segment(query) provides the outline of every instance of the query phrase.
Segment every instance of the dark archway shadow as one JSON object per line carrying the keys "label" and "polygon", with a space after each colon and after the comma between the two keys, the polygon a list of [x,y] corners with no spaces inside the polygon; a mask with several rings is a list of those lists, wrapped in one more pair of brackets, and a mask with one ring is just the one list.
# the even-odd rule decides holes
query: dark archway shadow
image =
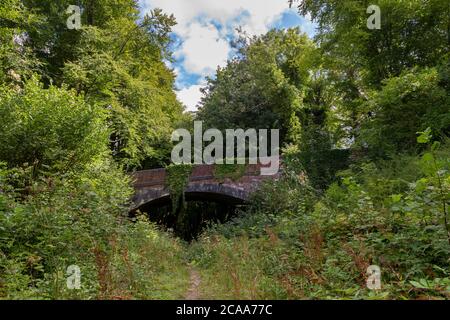
{"label": "dark archway shadow", "polygon": [[173,210],[171,197],[168,195],[164,195],[141,205],[130,213],[134,216],[138,210],[148,216],[149,220],[156,223],[161,226],[174,232],[176,236],[188,241],[195,239],[202,231],[206,227],[212,223],[223,223],[229,220],[236,215],[238,211],[243,209],[246,205],[246,201],[223,193],[205,192],[185,192],[185,205],[180,201],[176,211]]}
{"label": "dark archway shadow", "polygon": [[[185,192],[185,199],[187,202],[194,201],[215,202],[219,202],[232,204],[237,205],[243,205],[247,203],[242,199],[231,196],[224,194],[215,193],[209,192]],[[150,206],[151,207],[155,207],[169,205],[172,203],[171,197],[168,194],[143,204],[136,209],[141,210],[142,208]]]}

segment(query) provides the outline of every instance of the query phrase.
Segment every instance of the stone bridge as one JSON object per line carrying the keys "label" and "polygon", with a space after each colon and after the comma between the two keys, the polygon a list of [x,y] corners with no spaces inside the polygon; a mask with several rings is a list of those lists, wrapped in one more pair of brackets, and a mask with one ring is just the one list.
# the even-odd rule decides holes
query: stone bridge
{"label": "stone bridge", "polygon": [[[265,166],[259,164],[253,165],[246,165],[245,171],[241,177],[235,180],[228,178],[218,179],[214,173],[215,165],[200,165],[194,166],[187,185],[185,189],[185,197],[187,201],[220,201],[229,204],[243,204],[247,202],[251,193],[255,191],[262,182],[267,179],[278,179],[279,174],[269,176],[261,175],[261,168]],[[135,195],[133,200],[132,211],[136,210],[145,205],[159,206],[169,204],[170,202],[170,193],[166,181],[166,169],[142,170],[134,173],[134,181]]]}

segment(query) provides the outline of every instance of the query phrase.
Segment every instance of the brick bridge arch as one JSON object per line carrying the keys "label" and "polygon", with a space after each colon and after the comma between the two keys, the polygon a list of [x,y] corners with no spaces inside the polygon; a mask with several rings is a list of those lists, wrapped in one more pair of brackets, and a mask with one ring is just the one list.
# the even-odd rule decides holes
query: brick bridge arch
{"label": "brick bridge arch", "polygon": [[[247,202],[251,193],[257,190],[262,181],[269,179],[278,179],[279,174],[268,176],[261,175],[262,164],[256,164],[254,165],[247,165],[244,174],[239,179],[235,180],[227,178],[220,180],[214,175],[214,165],[200,165],[194,166],[187,185],[185,189],[186,201],[195,200],[211,201],[218,200],[235,204]],[[131,211],[136,210],[144,205],[167,203],[170,201],[170,193],[166,183],[166,176],[167,174],[165,169],[155,169],[151,170],[145,170],[134,173],[134,185],[135,193],[132,206]]]}

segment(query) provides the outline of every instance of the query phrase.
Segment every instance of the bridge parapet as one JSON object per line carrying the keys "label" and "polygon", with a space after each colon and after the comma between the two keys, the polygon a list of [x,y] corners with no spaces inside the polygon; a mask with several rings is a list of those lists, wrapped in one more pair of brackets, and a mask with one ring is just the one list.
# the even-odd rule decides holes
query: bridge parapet
{"label": "bridge parapet", "polygon": [[[257,164],[252,164],[246,165],[245,170],[240,178],[234,179],[228,178],[218,179],[215,173],[215,165],[204,165],[194,165],[185,190],[186,194],[221,195],[242,202],[246,202],[252,192],[256,191],[261,182],[268,179],[278,179],[279,175],[267,176],[261,175],[261,169],[265,165]],[[133,201],[133,211],[144,204],[166,198],[170,196],[166,181],[168,172],[164,169],[154,169],[150,170],[145,170],[134,173],[134,187],[136,191]]]}

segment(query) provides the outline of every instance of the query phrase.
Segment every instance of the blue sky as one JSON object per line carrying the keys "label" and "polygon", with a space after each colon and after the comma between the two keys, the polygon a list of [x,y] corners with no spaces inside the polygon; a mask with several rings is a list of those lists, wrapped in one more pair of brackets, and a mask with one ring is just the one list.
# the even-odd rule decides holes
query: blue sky
{"label": "blue sky", "polygon": [[229,43],[236,35],[236,28],[240,27],[250,35],[260,35],[273,28],[298,27],[312,37],[314,33],[314,24],[306,17],[300,16],[295,9],[289,9],[287,0],[140,0],[141,7],[146,12],[154,8],[161,8],[165,13],[174,14],[178,23],[173,30],[174,48],[174,57],[176,61],[170,65],[177,75],[176,85],[178,98],[186,107],[190,111],[195,111],[201,96],[200,89],[205,83],[205,77],[214,75],[217,66],[224,66],[234,53]]}

